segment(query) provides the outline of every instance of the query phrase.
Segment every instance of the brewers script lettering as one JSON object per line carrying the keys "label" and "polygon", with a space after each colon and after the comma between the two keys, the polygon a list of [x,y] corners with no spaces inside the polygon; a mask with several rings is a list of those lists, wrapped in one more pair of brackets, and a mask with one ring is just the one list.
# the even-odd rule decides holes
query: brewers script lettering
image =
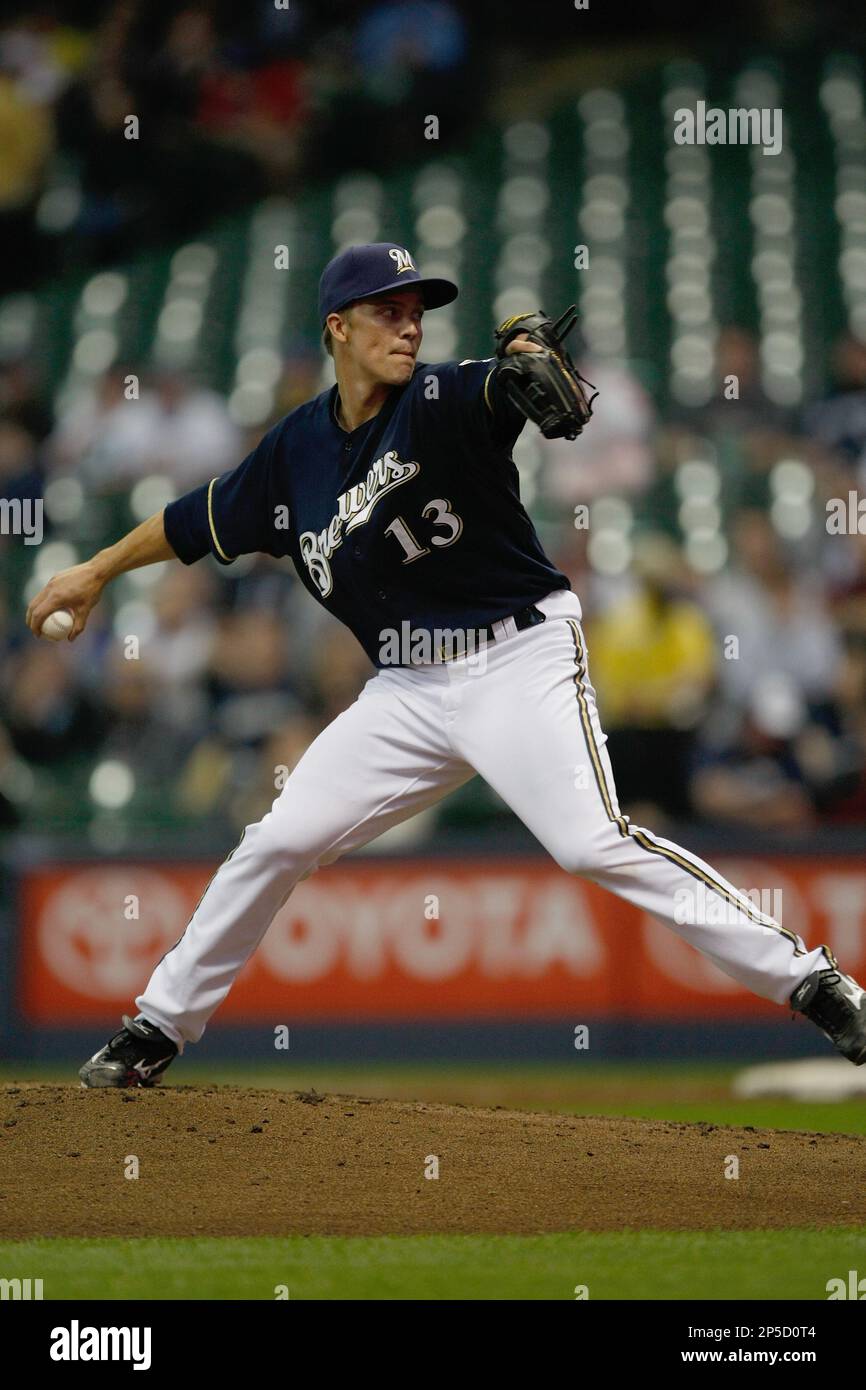
{"label": "brewers script lettering", "polygon": [[344,534],[367,522],[376,503],[389,491],[408,481],[421,471],[418,462],[401,460],[395,451],[389,451],[373,463],[363,482],[354,485],[338,497],[338,508],[329,525],[320,532],[306,531],[300,534],[299,543],[302,556],[307,569],[324,598],[332,592],[333,580],[329,560],[334,551],[342,544]]}

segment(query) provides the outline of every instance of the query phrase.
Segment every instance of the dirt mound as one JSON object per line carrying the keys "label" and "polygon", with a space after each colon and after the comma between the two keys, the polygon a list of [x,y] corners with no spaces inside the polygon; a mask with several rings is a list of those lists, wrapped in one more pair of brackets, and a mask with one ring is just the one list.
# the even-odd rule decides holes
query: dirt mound
{"label": "dirt mound", "polygon": [[[514,1233],[635,1228],[704,1229],[854,1224],[866,1221],[866,1142],[860,1137],[587,1116],[583,1117],[227,1087],[168,1087],[145,1091],[101,1091],[23,1084],[0,1088],[0,1234],[7,1237],[307,1234]],[[725,1178],[731,1155],[739,1159],[739,1179]],[[436,1156],[439,1178],[425,1177]]]}

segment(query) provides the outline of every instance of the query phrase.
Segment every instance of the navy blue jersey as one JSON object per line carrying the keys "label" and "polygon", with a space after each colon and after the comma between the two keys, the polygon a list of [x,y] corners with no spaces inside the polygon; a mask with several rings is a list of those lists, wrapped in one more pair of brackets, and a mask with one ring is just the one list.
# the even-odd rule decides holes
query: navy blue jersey
{"label": "navy blue jersey", "polygon": [[277,423],[238,467],[168,504],[164,516],[166,538],[186,565],[210,553],[223,565],[248,552],[290,557],[307,590],[354,633],[374,665],[381,666],[382,634],[408,622],[413,633],[479,628],[528,606],[554,589],[571,587],[568,578],[550,563],[520,499],[518,473],[510,452],[526,421],[497,385],[496,358],[430,365],[418,362],[407,385],[394,388],[377,415],[349,433],[335,420],[336,384]]}

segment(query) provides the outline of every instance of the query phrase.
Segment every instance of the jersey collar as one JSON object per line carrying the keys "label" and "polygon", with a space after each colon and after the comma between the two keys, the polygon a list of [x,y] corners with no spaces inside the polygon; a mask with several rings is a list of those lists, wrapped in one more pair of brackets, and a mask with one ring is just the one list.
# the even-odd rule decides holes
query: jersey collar
{"label": "jersey collar", "polygon": [[349,439],[359,436],[370,426],[376,424],[383,425],[390,417],[403,394],[411,384],[421,364],[416,362],[415,369],[413,376],[404,386],[392,388],[390,395],[383,405],[378,413],[352,431],[347,431],[337,420],[336,407],[338,392],[338,386],[336,382],[331,386],[328,396],[328,413],[330,422],[341,437]]}

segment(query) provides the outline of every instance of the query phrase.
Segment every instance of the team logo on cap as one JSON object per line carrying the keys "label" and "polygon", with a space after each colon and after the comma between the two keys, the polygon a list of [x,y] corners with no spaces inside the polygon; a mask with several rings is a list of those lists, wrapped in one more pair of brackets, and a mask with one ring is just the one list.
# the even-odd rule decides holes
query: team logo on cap
{"label": "team logo on cap", "polygon": [[395,262],[398,274],[409,270],[417,272],[411,255],[406,249],[391,248],[388,252],[389,257]]}

